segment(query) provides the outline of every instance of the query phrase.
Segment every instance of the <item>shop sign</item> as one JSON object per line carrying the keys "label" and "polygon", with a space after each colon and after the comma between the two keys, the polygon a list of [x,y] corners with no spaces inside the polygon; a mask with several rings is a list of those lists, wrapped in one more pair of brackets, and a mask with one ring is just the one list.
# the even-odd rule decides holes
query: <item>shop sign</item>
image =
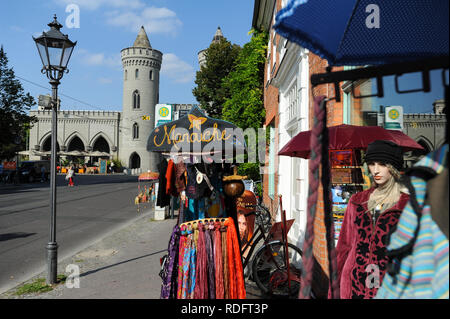
{"label": "shop sign", "polygon": [[168,104],[156,104],[155,109],[155,127],[156,127],[169,122],[172,121],[172,105]]}
{"label": "shop sign", "polygon": [[385,129],[398,130],[402,131],[403,129],[403,107],[401,106],[387,106],[389,107],[385,107],[385,118],[384,127]]}
{"label": "shop sign", "polygon": [[194,107],[189,114],[177,120],[162,124],[154,129],[149,138],[147,149],[148,151],[177,152],[181,150],[183,152],[201,152],[205,150],[205,146],[209,145],[216,151],[223,151],[228,146],[234,149],[238,148],[242,149],[246,148],[243,136],[237,127],[231,123],[221,120],[210,118],[203,114],[199,108]]}

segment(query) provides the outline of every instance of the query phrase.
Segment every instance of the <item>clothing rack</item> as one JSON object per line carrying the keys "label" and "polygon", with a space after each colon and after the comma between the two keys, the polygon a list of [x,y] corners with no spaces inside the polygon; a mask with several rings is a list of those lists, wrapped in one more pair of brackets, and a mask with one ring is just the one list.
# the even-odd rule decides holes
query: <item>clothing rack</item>
{"label": "clothing rack", "polygon": [[226,218],[202,218],[204,219],[199,219],[186,222],[183,223],[179,225],[180,227],[180,229],[183,225],[186,226],[192,225],[196,223],[203,223],[216,222],[220,221],[221,223],[225,222]]}

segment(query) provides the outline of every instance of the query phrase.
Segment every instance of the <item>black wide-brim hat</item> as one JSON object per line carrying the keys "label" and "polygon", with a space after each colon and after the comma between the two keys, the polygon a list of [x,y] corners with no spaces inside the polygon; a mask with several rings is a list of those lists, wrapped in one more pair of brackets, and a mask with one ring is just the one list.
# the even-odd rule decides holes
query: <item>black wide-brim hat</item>
{"label": "black wide-brim hat", "polygon": [[367,151],[364,158],[364,162],[382,162],[386,164],[390,164],[398,170],[401,170],[403,166],[403,151],[401,147],[395,143],[391,141],[383,140],[376,140],[368,145]]}

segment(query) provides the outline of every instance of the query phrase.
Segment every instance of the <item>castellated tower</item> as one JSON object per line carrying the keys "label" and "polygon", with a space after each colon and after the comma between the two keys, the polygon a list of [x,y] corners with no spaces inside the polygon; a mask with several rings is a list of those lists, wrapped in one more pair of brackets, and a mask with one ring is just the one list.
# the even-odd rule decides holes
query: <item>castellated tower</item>
{"label": "castellated tower", "polygon": [[132,47],[124,48],[121,52],[122,65],[124,70],[123,79],[123,107],[120,128],[120,141],[119,158],[126,167],[131,168],[141,168],[142,172],[146,172],[148,170],[157,171],[157,154],[146,151],[147,140],[155,125],[155,106],[159,101],[159,88],[160,72],[163,54],[159,51],[152,48],[144,28],[142,26]]}

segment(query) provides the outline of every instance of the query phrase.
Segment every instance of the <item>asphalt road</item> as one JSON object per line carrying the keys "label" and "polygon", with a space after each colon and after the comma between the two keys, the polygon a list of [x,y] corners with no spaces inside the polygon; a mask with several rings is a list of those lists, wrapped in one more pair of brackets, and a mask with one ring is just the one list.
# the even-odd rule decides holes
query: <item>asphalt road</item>
{"label": "asphalt road", "polygon": [[[110,233],[128,224],[138,217],[134,199],[137,194],[137,177],[117,174],[108,176],[94,175],[77,175],[75,181],[76,187],[68,187],[63,175],[57,175],[57,231],[56,240],[59,246],[58,251],[58,261],[68,257]],[[28,279],[32,276],[46,270],[46,246],[49,240],[50,226],[50,188],[48,183],[21,184],[16,186],[0,185],[0,293],[5,291]]]}

